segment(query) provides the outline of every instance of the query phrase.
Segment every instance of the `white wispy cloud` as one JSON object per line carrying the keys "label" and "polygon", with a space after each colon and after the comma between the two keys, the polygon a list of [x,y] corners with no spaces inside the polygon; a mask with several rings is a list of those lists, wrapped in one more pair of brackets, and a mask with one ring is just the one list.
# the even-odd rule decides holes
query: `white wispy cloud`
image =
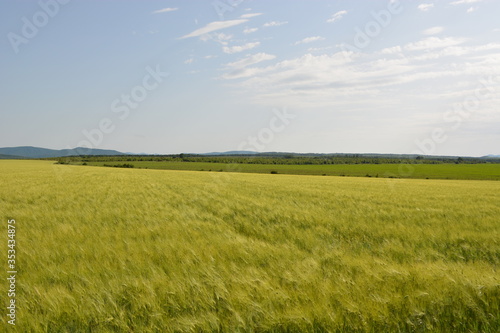
{"label": "white wispy cloud", "polygon": [[223,47],[223,52],[229,54],[237,53],[254,48],[260,45],[260,42],[250,42],[252,43],[247,43],[243,45],[239,46],[235,46],[229,47],[227,46]]}
{"label": "white wispy cloud", "polygon": [[226,64],[226,68],[230,69],[230,71],[221,76],[224,79],[235,79],[248,78],[255,75],[259,74],[265,71],[265,69],[259,68],[246,68],[249,66],[254,65],[261,62],[275,59],[277,56],[265,53],[256,53],[258,54],[251,55],[247,57],[231,63]]}
{"label": "white wispy cloud", "polygon": [[248,34],[258,31],[258,28],[245,28],[243,32],[244,34]]}
{"label": "white wispy cloud", "polygon": [[436,26],[424,30],[423,32],[422,30],[422,34],[427,35],[435,35],[440,33],[444,31],[444,28],[440,26]]}
{"label": "white wispy cloud", "polygon": [[323,40],[326,38],[319,36],[315,36],[313,37],[308,37],[294,43],[294,45],[305,44],[305,43],[309,43],[317,41]]}
{"label": "white wispy cloud", "polygon": [[420,51],[422,50],[427,51],[435,49],[458,45],[463,43],[467,40],[463,38],[453,37],[440,38],[436,37],[429,37],[422,40],[416,42],[408,43],[404,48],[408,51]]}
{"label": "white wispy cloud", "polygon": [[331,18],[327,20],[328,23],[332,23],[337,21],[341,19],[343,16],[347,14],[347,12],[346,10],[342,10],[333,14]]}
{"label": "white wispy cloud", "polygon": [[275,59],[276,57],[277,56],[265,53],[258,53],[249,56],[240,60],[226,64],[227,67],[234,68],[243,68],[252,65],[256,64],[263,61]]}
{"label": "white wispy cloud", "polygon": [[233,36],[232,34],[216,33],[212,33],[214,34],[205,34],[199,37],[202,41],[206,41],[211,40],[217,43],[225,46],[226,45],[232,40]]}
{"label": "white wispy cloud", "polygon": [[227,28],[238,25],[243,23],[248,22],[248,19],[239,19],[235,20],[221,21],[216,21],[208,23],[207,25],[188,34],[181,37],[178,39],[183,39],[193,37],[198,37],[205,34],[215,31]]}
{"label": "white wispy cloud", "polygon": [[380,51],[383,54],[394,54],[401,53],[402,51],[402,47],[400,46],[395,46],[393,47],[385,48]]}
{"label": "white wispy cloud", "polygon": [[227,73],[222,76],[223,79],[235,79],[248,78],[256,75],[261,74],[265,71],[263,70],[265,69],[252,67],[253,68],[243,68],[235,70],[229,73]]}
{"label": "white wispy cloud", "polygon": [[479,8],[477,7],[471,7],[467,9],[467,13],[471,13],[477,10]]}
{"label": "white wispy cloud", "polygon": [[461,57],[474,54],[476,58],[482,57],[481,53],[500,50],[500,43],[490,43],[477,46],[467,46],[463,44],[467,41],[467,39],[461,38],[444,38],[430,37],[419,41],[409,43],[403,46],[397,46],[381,49],[380,54],[387,55],[403,56],[404,58],[419,61],[437,60],[444,57]]}
{"label": "white wispy cloud", "polygon": [[319,47],[317,48],[311,47],[307,49],[307,52],[311,53],[312,52],[324,52],[324,51],[333,49],[333,46],[329,46],[325,47]]}
{"label": "white wispy cloud", "polygon": [[186,59],[184,62],[184,64],[190,64],[194,62],[194,59],[192,58],[188,58],[190,59]]}
{"label": "white wispy cloud", "polygon": [[425,3],[418,5],[418,7],[417,8],[422,11],[427,11],[433,8],[434,6],[434,4],[430,3]]}
{"label": "white wispy cloud", "polygon": [[239,17],[241,18],[249,18],[259,16],[263,14],[261,13],[251,13],[247,14],[244,14]]}
{"label": "white wispy cloud", "polygon": [[481,2],[483,0],[460,0],[456,1],[450,2],[451,5],[455,5],[468,4]]}
{"label": "white wispy cloud", "polygon": [[263,25],[263,27],[271,27],[284,25],[288,23],[287,21],[270,21],[272,22],[268,22]]}
{"label": "white wispy cloud", "polygon": [[165,8],[157,10],[152,12],[152,14],[157,14],[169,12],[176,11],[179,9],[177,8],[173,8],[167,7],[169,8]]}
{"label": "white wispy cloud", "polygon": [[401,86],[413,87],[416,82],[429,82],[429,89],[425,89],[425,98],[440,100],[444,94],[453,92],[454,86],[450,88],[450,84],[461,79],[470,83],[470,76],[482,77],[488,73],[500,70],[500,59],[496,55],[500,49],[500,42],[481,45],[467,45],[465,38],[442,38],[430,37],[423,40],[389,48],[370,54],[358,54],[352,57],[346,57],[342,52],[318,55],[307,54],[300,57],[284,60],[268,66],[250,66],[267,57],[263,55],[247,57],[227,66],[234,66],[238,69],[224,75],[222,79],[245,79],[236,85],[245,91],[253,91],[256,102],[271,105],[275,103],[292,103],[302,107],[342,105],[350,106],[354,103],[368,103],[371,97],[379,104],[385,99],[393,100],[396,92],[408,92],[409,96],[415,97],[414,91]]}

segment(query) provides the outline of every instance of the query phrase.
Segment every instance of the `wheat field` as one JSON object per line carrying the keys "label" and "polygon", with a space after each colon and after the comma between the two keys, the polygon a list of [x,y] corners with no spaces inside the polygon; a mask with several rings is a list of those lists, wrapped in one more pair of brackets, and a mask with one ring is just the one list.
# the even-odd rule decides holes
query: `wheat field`
{"label": "wheat field", "polygon": [[[19,309],[15,330],[19,332],[496,332],[500,324],[500,181],[390,179],[124,169],[61,165],[48,161],[0,161],[0,216],[2,220],[2,257],[6,259],[7,219],[17,220],[18,264],[17,302]],[[8,289],[7,281],[2,279],[1,294]],[[2,325],[8,318],[2,314]]]}

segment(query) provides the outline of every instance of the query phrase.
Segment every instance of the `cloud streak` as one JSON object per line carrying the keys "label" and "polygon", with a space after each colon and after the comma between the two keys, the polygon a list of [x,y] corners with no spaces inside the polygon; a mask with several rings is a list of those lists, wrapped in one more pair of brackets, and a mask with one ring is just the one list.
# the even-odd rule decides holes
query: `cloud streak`
{"label": "cloud streak", "polygon": [[481,0],[460,0],[456,1],[450,2],[451,5],[455,5],[468,4],[477,3],[483,1]]}
{"label": "cloud streak", "polygon": [[274,55],[269,54],[265,53],[258,53],[253,55],[252,55],[242,59],[235,62],[229,63],[225,66],[232,68],[243,68],[248,66],[253,65],[266,60],[271,60],[276,58],[276,56]]}
{"label": "cloud streak", "polygon": [[455,46],[463,43],[467,40],[463,38],[449,37],[444,38],[432,37],[427,38],[416,42],[409,43],[405,46],[405,50],[410,51],[427,51],[439,48],[449,47],[450,46]]}
{"label": "cloud streak", "polygon": [[[245,79],[236,85],[245,91],[253,91],[256,102],[271,105],[278,103],[290,103],[302,107],[319,107],[354,104],[369,101],[372,96],[379,106],[381,101],[393,99],[395,95],[408,94],[408,98],[417,98],[412,91],[419,91],[422,100],[441,100],[451,93],[456,94],[465,89],[449,83],[449,79],[457,84],[465,82],[472,75],[478,77],[500,70],[500,59],[496,55],[500,49],[500,43],[492,43],[481,45],[466,45],[467,38],[445,38],[429,37],[405,45],[392,47],[370,54],[358,54],[346,59],[341,52],[332,54],[314,55],[308,54],[295,58],[281,61],[269,66],[259,67],[248,67],[266,60],[274,59],[274,56],[260,53],[226,65],[231,71],[221,77],[228,80]],[[421,87],[426,86],[419,82],[432,82],[427,89]],[[443,61],[451,64],[443,66]]]}
{"label": "cloud streak", "polygon": [[331,18],[326,21],[329,23],[333,23],[343,18],[343,16],[347,14],[348,12],[346,10],[342,10],[333,14]]}
{"label": "cloud streak", "polygon": [[251,13],[247,14],[244,14],[239,17],[244,19],[246,18],[250,18],[262,15],[262,13]]}
{"label": "cloud streak", "polygon": [[169,12],[176,11],[179,9],[177,8],[172,8],[168,7],[170,8],[165,8],[157,10],[152,12],[152,14],[157,14]]}
{"label": "cloud streak", "polygon": [[258,28],[245,28],[243,32],[244,34],[248,34],[258,31]]}
{"label": "cloud streak", "polygon": [[268,22],[263,25],[263,27],[272,27],[284,25],[288,23],[287,21],[270,21],[272,22]]}
{"label": "cloud streak", "polygon": [[236,20],[220,21],[216,21],[209,23],[205,26],[181,37],[178,39],[184,39],[194,37],[198,37],[211,32],[219,30],[224,29],[241,24],[249,21],[247,20],[249,19],[238,19]]}
{"label": "cloud streak", "polygon": [[223,52],[229,54],[239,53],[240,52],[254,48],[260,45],[260,42],[253,42],[251,43],[247,43],[243,45],[239,46],[235,46],[229,47],[227,46],[223,47]]}
{"label": "cloud streak", "polygon": [[315,36],[313,37],[308,37],[294,43],[294,45],[305,44],[317,41],[325,40],[325,38],[320,36]]}
{"label": "cloud streak", "polygon": [[425,3],[418,5],[417,9],[418,8],[419,10],[424,11],[424,12],[429,10],[433,8],[434,6],[434,4],[428,3]]}
{"label": "cloud streak", "polygon": [[432,27],[427,29],[423,31],[422,30],[422,34],[427,35],[435,35],[440,33],[444,31],[444,28],[440,26],[435,26],[437,27]]}

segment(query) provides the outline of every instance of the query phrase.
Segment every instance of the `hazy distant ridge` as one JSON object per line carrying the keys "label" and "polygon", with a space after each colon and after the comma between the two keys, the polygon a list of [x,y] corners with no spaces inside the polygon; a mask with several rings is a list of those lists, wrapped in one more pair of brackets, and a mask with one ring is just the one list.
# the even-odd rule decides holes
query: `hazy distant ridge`
{"label": "hazy distant ridge", "polygon": [[[88,155],[92,156],[99,155],[113,156],[120,155],[135,155],[137,154],[125,153],[114,150],[95,149],[91,149],[79,147],[78,148],[57,150],[28,146],[22,146],[20,147],[12,147],[0,148],[0,159],[36,158],[52,158],[72,156],[81,156]],[[409,154],[388,154],[366,153],[359,154],[339,153],[323,154],[325,153],[298,153],[276,152],[233,151],[225,152],[214,152],[202,154],[188,154],[191,155],[222,156],[249,155],[279,157],[288,156],[305,157],[336,156],[355,155],[359,157],[401,158],[415,158],[419,155]],[[488,155],[479,158],[484,159],[499,159],[500,155]],[[439,157],[452,158],[457,158],[460,156],[432,156],[435,158]]]}
{"label": "hazy distant ridge", "polygon": [[9,156],[4,158],[45,158],[64,157],[68,156],[89,155],[126,155],[122,153],[115,150],[109,150],[81,148],[68,149],[56,150],[36,147],[28,146],[21,147],[14,147],[0,148],[0,156],[5,155]]}

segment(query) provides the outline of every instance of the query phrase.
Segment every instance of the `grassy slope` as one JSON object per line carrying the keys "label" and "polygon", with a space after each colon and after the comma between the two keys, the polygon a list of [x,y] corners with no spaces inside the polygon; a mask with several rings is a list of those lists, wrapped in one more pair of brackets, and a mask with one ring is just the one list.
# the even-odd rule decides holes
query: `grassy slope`
{"label": "grassy slope", "polygon": [[[403,180],[169,171],[99,168],[59,165],[41,161],[0,161],[0,219],[17,219],[19,279],[18,283],[19,331],[133,332],[255,331],[259,332],[384,331],[419,332],[427,330],[446,332],[494,332],[500,323],[500,289],[497,269],[500,262],[499,223],[500,182],[482,181]],[[4,279],[0,288],[8,289]]]}
{"label": "grassy slope", "polygon": [[429,179],[465,179],[488,180],[500,180],[500,164],[418,164],[414,165],[384,164],[331,165],[275,165],[253,164],[235,164],[192,162],[128,162],[125,161],[121,162],[93,162],[88,164],[92,165],[101,166],[105,164],[119,164],[128,163],[140,168],[174,170],[213,171],[224,171],[258,173],[269,173],[272,171],[276,171],[281,174],[314,175],[359,176],[407,178]]}

